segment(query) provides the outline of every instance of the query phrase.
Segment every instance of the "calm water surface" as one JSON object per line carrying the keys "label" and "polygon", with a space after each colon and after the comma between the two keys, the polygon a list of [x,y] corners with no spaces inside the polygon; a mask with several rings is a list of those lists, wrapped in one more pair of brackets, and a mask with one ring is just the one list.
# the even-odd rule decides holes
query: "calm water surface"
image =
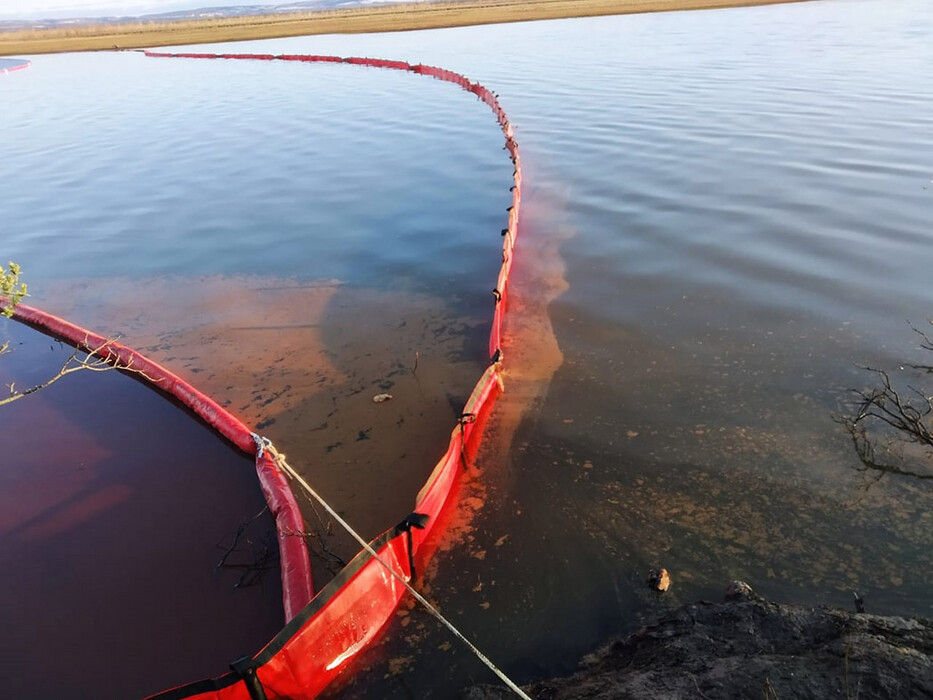
{"label": "calm water surface", "polygon": [[[468,538],[442,556],[429,593],[478,644],[521,681],[570,668],[600,641],[632,629],[645,613],[699,597],[718,598],[727,581],[740,577],[775,599],[850,606],[852,589],[862,591],[872,612],[933,615],[933,534],[928,486],[889,478],[873,483],[859,472],[847,437],[832,417],[844,411],[847,391],[868,381],[856,364],[893,365],[916,356],[915,325],[932,315],[933,181],[933,8],[923,1],[841,0],[764,8],[561,21],[375,36],[317,37],[235,45],[235,50],[382,56],[449,66],[495,89],[516,126],[526,169],[526,204],[519,255],[558,239],[570,288],[550,309],[565,360],[543,401],[521,426],[511,449],[480,459],[488,496]],[[259,272],[304,282],[333,278],[341,282],[321,332],[332,353],[347,332],[347,314],[381,296],[400,294],[399,314],[418,315],[414,299],[440,299],[432,314],[449,319],[464,342],[445,356],[477,371],[510,171],[494,121],[470,95],[414,76],[337,66],[161,61],[124,54],[50,57],[0,83],[3,255],[24,264],[37,291],[63,277],[92,286],[116,277],[227,277]],[[418,610],[399,618],[343,694],[352,697],[450,697],[469,682],[491,680],[485,671]],[[352,519],[392,524],[414,491],[406,486],[400,494],[339,504]],[[365,314],[342,371],[386,354],[386,332]],[[362,488],[351,465],[367,440],[321,464],[321,478]],[[445,439],[444,411],[436,430],[405,471],[415,485]],[[671,570],[675,587],[661,601],[645,593],[645,572],[659,563]],[[81,308],[83,323],[107,323],[107,306]],[[340,441],[305,427],[306,448]],[[449,389],[453,406],[472,375]]]}

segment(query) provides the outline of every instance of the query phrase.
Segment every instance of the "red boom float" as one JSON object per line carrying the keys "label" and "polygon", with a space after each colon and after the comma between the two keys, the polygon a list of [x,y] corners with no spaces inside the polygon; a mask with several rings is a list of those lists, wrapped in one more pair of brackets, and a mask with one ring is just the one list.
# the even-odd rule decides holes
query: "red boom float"
{"label": "red boom float", "polygon": [[[275,460],[275,452],[236,417],[173,373],[132,349],[26,305],[14,308],[15,318],[107,359],[116,365],[137,372],[135,376],[179,400],[244,452],[254,455],[263,492],[276,519],[281,562],[286,625],[259,653],[230,664],[233,671],[219,677],[185,685],[151,696],[151,700],[194,698],[221,700],[308,700],[315,697],[343,670],[349,660],[372,641],[392,615],[406,588],[366,551],[361,552],[317,594],[313,593],[308,553],[301,539],[288,534],[305,530],[296,501]],[[514,167],[513,196],[503,243],[502,262],[494,295],[495,307],[489,343],[490,363],[473,390],[452,433],[447,450],[416,497],[414,511],[398,524],[375,539],[370,546],[402,579],[409,582],[431,553],[428,538],[457,483],[467,445],[479,436],[476,419],[489,410],[497,395],[502,365],[500,341],[513,250],[517,236],[523,174],[518,149],[508,117],[491,91],[459,74],[437,67],[378,59],[304,55],[162,53],[146,51],[152,57],[338,62],[418,73],[456,84],[474,94],[491,108],[501,126]]]}
{"label": "red boom float", "polygon": [[31,61],[23,59],[8,59],[0,58],[0,74],[3,74],[28,68],[32,65]]}

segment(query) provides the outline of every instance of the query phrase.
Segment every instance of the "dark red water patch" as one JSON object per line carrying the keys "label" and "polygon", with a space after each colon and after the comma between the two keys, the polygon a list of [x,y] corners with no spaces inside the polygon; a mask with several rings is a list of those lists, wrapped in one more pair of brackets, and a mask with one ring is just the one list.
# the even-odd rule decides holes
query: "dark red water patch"
{"label": "dark red water patch", "polygon": [[[282,624],[281,595],[272,522],[264,513],[244,531],[225,567],[216,567],[240,526],[265,508],[252,464],[177,407],[123,374],[82,372],[0,410],[6,439],[0,470],[0,561],[6,584],[0,598],[1,650],[10,697],[49,698],[135,697],[224,670],[232,659],[258,650]],[[71,351],[25,328],[4,322],[3,332],[15,351],[0,359],[0,381],[26,386],[54,373]],[[247,567],[270,555],[268,576]]]}

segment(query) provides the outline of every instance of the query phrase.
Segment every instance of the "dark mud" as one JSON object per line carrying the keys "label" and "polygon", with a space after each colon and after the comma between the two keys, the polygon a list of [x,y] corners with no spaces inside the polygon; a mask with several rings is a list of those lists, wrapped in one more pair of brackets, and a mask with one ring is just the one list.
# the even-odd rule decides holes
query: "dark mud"
{"label": "dark mud", "polygon": [[[539,682],[524,688],[536,700],[698,698],[820,699],[825,698],[933,698],[933,620],[860,614],[835,608],[777,604],[754,596],[733,602],[689,604],[657,616],[627,638],[611,642],[585,658],[574,675]],[[515,697],[505,689],[479,685],[462,694],[469,700],[505,699]]]}

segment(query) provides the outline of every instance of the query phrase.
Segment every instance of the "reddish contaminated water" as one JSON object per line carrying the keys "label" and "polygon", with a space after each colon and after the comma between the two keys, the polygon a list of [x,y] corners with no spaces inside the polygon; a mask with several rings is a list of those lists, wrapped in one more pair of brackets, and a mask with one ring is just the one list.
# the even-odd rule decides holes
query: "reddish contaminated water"
{"label": "reddish contaminated water", "polygon": [[[6,578],[0,615],[2,653],[10,698],[62,698],[138,697],[204,675],[224,672],[229,662],[254,650],[279,629],[282,611],[273,523],[266,512],[250,460],[234,451],[178,406],[115,370],[99,373],[83,371],[3,409],[5,442],[0,499],[0,564]],[[4,324],[13,352],[3,358],[3,380],[24,388],[54,374],[72,351],[30,329]]]}

